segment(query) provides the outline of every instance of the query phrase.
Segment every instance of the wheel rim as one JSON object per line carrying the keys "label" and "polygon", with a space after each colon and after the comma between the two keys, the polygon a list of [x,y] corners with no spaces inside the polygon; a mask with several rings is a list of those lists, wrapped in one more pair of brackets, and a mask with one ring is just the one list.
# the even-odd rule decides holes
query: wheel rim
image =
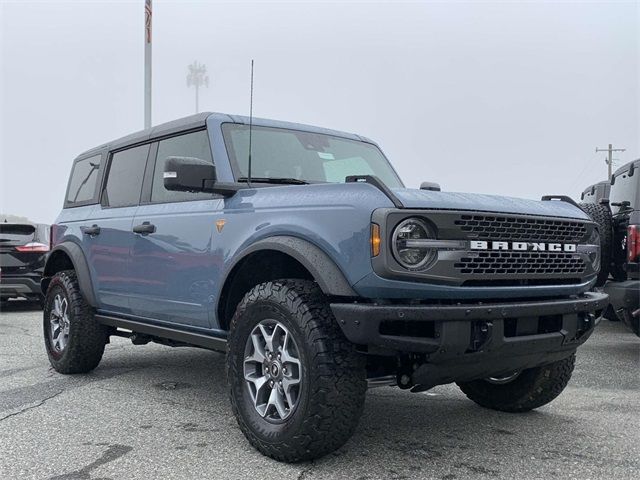
{"label": "wheel rim", "polygon": [[68,312],[69,311],[67,298],[58,293],[54,298],[53,307],[51,310],[49,318],[50,328],[50,339],[53,349],[58,352],[62,352],[65,348],[68,342],[70,324]]}
{"label": "wheel rim", "polygon": [[298,348],[292,335],[284,325],[274,319],[267,319],[260,322],[252,331],[246,343],[244,365],[244,378],[256,411],[265,420],[276,423],[282,422],[291,416],[299,402],[302,374],[301,363],[299,359]]}
{"label": "wheel rim", "polygon": [[520,375],[520,371],[517,371],[505,376],[499,377],[489,377],[484,380],[490,383],[499,385],[508,383],[514,380]]}

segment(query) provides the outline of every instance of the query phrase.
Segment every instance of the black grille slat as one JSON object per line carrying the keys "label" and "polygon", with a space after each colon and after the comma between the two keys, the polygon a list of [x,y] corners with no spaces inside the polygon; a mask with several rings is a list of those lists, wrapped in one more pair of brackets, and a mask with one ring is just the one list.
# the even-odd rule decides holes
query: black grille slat
{"label": "black grille slat", "polygon": [[542,242],[547,241],[570,243],[576,243],[583,239],[587,232],[587,227],[584,222],[568,220],[514,217],[506,216],[462,215],[453,223],[470,238],[476,238],[482,240],[493,240],[538,241]]}
{"label": "black grille slat", "polygon": [[559,275],[566,276],[583,274],[586,269],[585,261],[575,254],[560,252],[525,252],[496,251],[492,252],[480,252],[473,256],[464,257],[455,263],[454,267],[463,275],[517,275],[526,277],[532,275]]}

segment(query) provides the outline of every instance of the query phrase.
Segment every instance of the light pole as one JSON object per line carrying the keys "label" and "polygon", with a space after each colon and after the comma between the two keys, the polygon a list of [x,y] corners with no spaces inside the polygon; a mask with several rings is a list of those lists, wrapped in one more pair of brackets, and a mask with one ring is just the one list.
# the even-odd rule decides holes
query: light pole
{"label": "light pole", "polygon": [[209,86],[209,78],[206,74],[206,65],[200,64],[195,60],[192,64],[188,65],[189,72],[187,76],[187,86],[189,87],[193,85],[195,88],[195,112],[198,113],[199,111],[199,90],[200,86]]}

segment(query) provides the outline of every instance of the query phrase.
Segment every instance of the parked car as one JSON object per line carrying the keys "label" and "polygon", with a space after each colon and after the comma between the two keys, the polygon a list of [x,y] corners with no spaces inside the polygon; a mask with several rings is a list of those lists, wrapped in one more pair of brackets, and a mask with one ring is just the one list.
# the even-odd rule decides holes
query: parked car
{"label": "parked car", "polygon": [[42,303],[43,298],[40,283],[44,269],[46,256],[49,249],[49,226],[44,224],[14,223],[0,223],[0,301],[5,302],[13,298],[24,298]]}
{"label": "parked car", "polygon": [[45,341],[50,363],[60,373],[82,373],[95,369],[111,336],[129,337],[136,345],[153,341],[168,345],[190,345],[224,351],[232,408],[242,432],[259,451],[282,462],[313,459],[339,448],[351,436],[362,413],[367,386],[392,385],[418,392],[455,381],[469,398],[483,407],[508,412],[525,412],[549,403],[564,390],[572,374],[576,349],[588,339],[607,302],[606,293],[590,292],[601,264],[597,226],[575,203],[562,196],[536,201],[486,195],[442,192],[436,184],[424,182],[422,189],[407,189],[376,143],[358,135],[291,123],[207,113],[154,127],[85,152],[74,160],[63,209],[52,229],[54,247],[45,268],[42,286],[47,293],[44,320]]}
{"label": "parked car", "polygon": [[[605,316],[611,320],[622,320],[636,335],[640,336],[640,247],[640,174],[638,170],[640,166],[640,158],[619,168],[612,176],[607,188],[602,186],[603,182],[599,183],[594,195],[590,197],[583,195],[583,201],[597,198],[597,201],[582,204],[582,208],[598,223],[601,236],[602,268],[595,286],[601,286],[610,297],[610,305]],[[592,191],[595,187],[590,187],[584,191]]]}

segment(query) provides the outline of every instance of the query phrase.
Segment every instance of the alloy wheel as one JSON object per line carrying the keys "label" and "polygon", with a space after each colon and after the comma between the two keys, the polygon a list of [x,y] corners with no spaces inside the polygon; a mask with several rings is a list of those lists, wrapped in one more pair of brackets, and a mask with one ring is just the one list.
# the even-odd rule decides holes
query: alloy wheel
{"label": "alloy wheel", "polygon": [[510,374],[500,377],[491,377],[484,379],[489,383],[497,385],[501,385],[509,383],[516,379],[520,374],[522,372],[518,371],[517,371]]}
{"label": "alloy wheel", "polygon": [[65,348],[68,342],[70,325],[68,309],[69,311],[69,305],[66,297],[60,294],[56,294],[54,298],[54,303],[50,313],[49,321],[50,325],[50,341],[55,351],[62,352]]}
{"label": "alloy wheel", "polygon": [[296,343],[290,331],[281,323],[273,319],[264,319],[252,331],[247,340],[245,348],[244,371],[244,378],[256,411],[263,418],[272,423],[279,423],[284,421],[292,415],[299,401],[302,375],[302,370]]}

